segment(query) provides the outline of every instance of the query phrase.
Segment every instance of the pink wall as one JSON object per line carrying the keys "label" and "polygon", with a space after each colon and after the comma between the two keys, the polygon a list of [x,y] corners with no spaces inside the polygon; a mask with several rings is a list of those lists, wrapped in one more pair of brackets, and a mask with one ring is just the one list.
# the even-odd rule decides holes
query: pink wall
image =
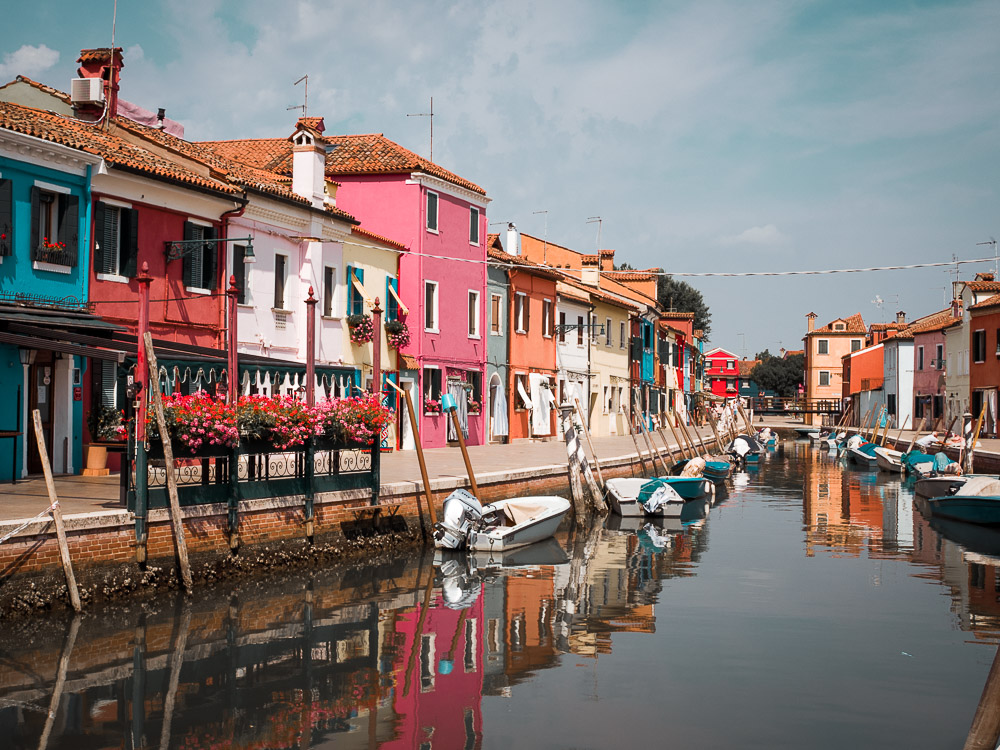
{"label": "pink wall", "polygon": [[[394,175],[338,175],[337,206],[360,219],[365,228],[406,245],[410,252],[400,257],[400,296],[410,311],[407,320],[412,341],[401,353],[420,359],[421,364],[438,364],[445,380],[448,370],[478,370],[485,388],[486,258],[487,217],[480,208],[478,246],[469,243],[470,203],[442,191],[438,192],[438,233],[426,230],[426,190],[420,185],[408,182],[409,174]],[[415,404],[420,415],[420,438],[426,448],[446,445],[446,421],[443,417],[425,416],[420,404]],[[424,280],[438,281],[438,334],[424,331]],[[468,334],[468,294],[470,290],[479,291],[480,338],[470,338]],[[484,443],[485,417],[469,416],[469,444]],[[419,385],[421,394],[426,391],[421,372]]]}
{"label": "pink wall", "polygon": [[[936,359],[936,345],[941,343],[943,356],[947,358],[947,350],[945,346],[945,334],[943,330],[924,333],[918,333],[914,335],[914,346],[913,381],[914,395],[941,395],[945,394],[944,383],[945,370],[943,366],[939,369],[932,368],[931,362]],[[923,369],[918,369],[918,353],[920,345],[924,347],[924,364]]]}

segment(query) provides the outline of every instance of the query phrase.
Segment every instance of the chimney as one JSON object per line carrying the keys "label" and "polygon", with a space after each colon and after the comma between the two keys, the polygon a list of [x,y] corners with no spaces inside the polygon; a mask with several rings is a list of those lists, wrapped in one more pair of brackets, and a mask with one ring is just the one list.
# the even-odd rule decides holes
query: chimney
{"label": "chimney", "polygon": [[905,326],[906,322],[906,317],[904,311],[898,311],[896,315],[896,321],[897,325],[901,327]]}
{"label": "chimney", "polygon": [[614,260],[615,250],[600,250],[599,254],[600,260],[600,272],[613,271],[614,269]]}
{"label": "chimney", "polygon": [[158,129],[163,130],[165,127],[164,121],[165,119],[165,108],[158,108],[157,113],[157,125]]}
{"label": "chimney", "polygon": [[806,315],[807,319],[807,332],[813,332],[815,328],[815,322],[817,315],[813,312],[811,312]]}
{"label": "chimney", "polygon": [[301,117],[297,122],[295,131],[289,139],[293,145],[293,162],[292,189],[296,194],[309,199],[314,207],[323,208],[325,201],[324,191],[325,185],[326,141],[321,135],[326,128],[322,117]]}
{"label": "chimney", "polygon": [[585,284],[596,287],[600,286],[600,258],[596,255],[583,255],[582,260],[581,281]]}
{"label": "chimney", "polygon": [[113,119],[117,115],[120,74],[124,65],[121,47],[115,47],[113,51],[111,48],[83,49],[77,61],[80,65],[77,72],[79,78],[88,79],[100,79],[104,81],[104,90],[105,104],[91,101],[74,101],[75,115],[81,119],[94,121],[99,120],[107,107],[109,119]]}
{"label": "chimney", "polygon": [[507,226],[506,239],[506,244],[505,248],[506,252],[512,255],[520,255],[520,251],[519,234],[515,224],[513,222],[509,222]]}

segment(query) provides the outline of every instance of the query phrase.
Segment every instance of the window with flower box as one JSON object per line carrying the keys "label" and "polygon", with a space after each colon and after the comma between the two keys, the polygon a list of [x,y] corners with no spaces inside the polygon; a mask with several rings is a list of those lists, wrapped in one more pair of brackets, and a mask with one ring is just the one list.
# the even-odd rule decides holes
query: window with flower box
{"label": "window with flower box", "polygon": [[424,406],[425,412],[435,413],[441,411],[442,381],[442,373],[439,368],[425,367],[423,370],[423,382]]}
{"label": "window with flower box", "polygon": [[358,286],[364,287],[364,269],[359,267],[348,265],[346,277],[347,291],[347,315],[365,315],[364,298]]}
{"label": "window with flower box", "polygon": [[31,189],[30,193],[32,213],[31,261],[37,263],[68,267],[76,267],[78,250],[79,199],[66,188],[45,183],[36,183]]}

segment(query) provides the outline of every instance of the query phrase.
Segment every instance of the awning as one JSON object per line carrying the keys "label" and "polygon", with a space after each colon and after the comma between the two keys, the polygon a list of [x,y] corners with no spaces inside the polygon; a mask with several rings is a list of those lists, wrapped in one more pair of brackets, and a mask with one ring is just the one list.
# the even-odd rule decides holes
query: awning
{"label": "awning", "polygon": [[112,341],[112,335],[125,329],[101,319],[83,309],[58,307],[53,303],[41,303],[36,307],[26,303],[0,304],[0,342],[14,345],[28,349],[51,351],[109,361],[122,362],[125,353]]}
{"label": "awning", "polygon": [[16,345],[28,349],[51,351],[121,363],[125,357],[125,353],[119,350],[111,349],[101,349],[94,347],[78,345],[56,340],[20,335],[0,330],[0,342]]}
{"label": "awning", "polygon": [[407,315],[409,311],[407,307],[403,302],[399,296],[398,293],[391,283],[388,286],[388,290],[391,295],[395,300],[398,306],[399,310],[403,315]]}

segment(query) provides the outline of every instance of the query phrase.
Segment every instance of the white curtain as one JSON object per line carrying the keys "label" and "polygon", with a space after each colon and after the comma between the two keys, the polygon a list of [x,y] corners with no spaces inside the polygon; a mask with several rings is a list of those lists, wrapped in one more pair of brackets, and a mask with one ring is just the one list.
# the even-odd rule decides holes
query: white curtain
{"label": "white curtain", "polygon": [[[468,440],[468,395],[464,385],[460,382],[451,381],[448,386],[448,392],[455,400],[457,407],[456,411],[464,439]],[[452,441],[457,440],[457,434],[454,427],[454,422],[449,416],[447,420],[447,440]]]}
{"label": "white curtain", "polygon": [[548,387],[548,380],[540,374],[530,372],[529,379],[531,401],[533,405],[531,417],[531,431],[534,436],[546,436],[551,434],[551,421],[550,417],[551,407],[554,399]]}
{"label": "white curtain", "polygon": [[509,435],[509,429],[506,400],[504,390],[501,385],[494,383],[491,387],[491,393],[493,409],[492,412],[492,434],[497,437]]}

